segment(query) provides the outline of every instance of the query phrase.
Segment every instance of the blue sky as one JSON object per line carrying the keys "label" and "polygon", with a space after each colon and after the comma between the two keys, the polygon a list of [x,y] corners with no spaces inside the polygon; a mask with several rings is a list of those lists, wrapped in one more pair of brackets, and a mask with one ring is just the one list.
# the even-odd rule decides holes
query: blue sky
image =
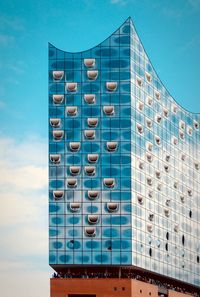
{"label": "blue sky", "polygon": [[[0,185],[2,201],[0,214],[1,236],[0,250],[1,258],[1,275],[0,282],[4,297],[17,296],[38,296],[49,296],[48,287],[49,268],[47,262],[47,137],[48,123],[47,119],[48,67],[48,41],[57,47],[69,51],[79,51],[87,49],[101,42],[120,26],[128,16],[131,16],[144,46],[151,60],[161,79],[174,98],[183,106],[192,112],[200,112],[199,84],[200,72],[200,0],[80,0],[39,1],[33,0],[0,0],[0,68],[1,72],[0,95],[1,128],[0,151],[1,174]],[[15,280],[12,286],[7,287],[12,275]]]}

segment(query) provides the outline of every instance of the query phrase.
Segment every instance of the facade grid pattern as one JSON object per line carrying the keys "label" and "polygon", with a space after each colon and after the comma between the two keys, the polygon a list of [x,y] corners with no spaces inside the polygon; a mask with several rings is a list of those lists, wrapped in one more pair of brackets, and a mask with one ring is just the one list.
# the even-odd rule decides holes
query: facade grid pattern
{"label": "facade grid pattern", "polygon": [[[98,46],[80,53],[71,53],[62,51],[49,44],[49,51],[49,207],[49,233],[50,265],[112,265],[127,266],[132,265],[196,285],[200,285],[200,247],[199,232],[200,156],[199,152],[200,136],[199,129],[200,115],[188,112],[173,99],[158,77],[145,51],[130,18],[120,28]],[[97,196],[90,197],[90,192]],[[91,162],[90,157],[97,158]],[[75,150],[71,147],[79,145]]]}

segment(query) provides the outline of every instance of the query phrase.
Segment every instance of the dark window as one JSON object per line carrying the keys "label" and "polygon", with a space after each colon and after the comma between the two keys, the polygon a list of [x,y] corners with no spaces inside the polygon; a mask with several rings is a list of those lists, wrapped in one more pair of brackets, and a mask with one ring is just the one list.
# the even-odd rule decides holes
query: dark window
{"label": "dark window", "polygon": [[166,235],[166,239],[169,240],[169,232],[167,232]]}
{"label": "dark window", "polygon": [[151,292],[149,292],[150,297],[151,296]]}
{"label": "dark window", "polygon": [[114,287],[115,292],[117,289],[117,287]]}
{"label": "dark window", "polygon": [[150,248],[149,251],[149,255],[152,256],[152,248]]}
{"label": "dark window", "polygon": [[184,246],[185,242],[185,236],[183,234],[182,239],[182,243]]}
{"label": "dark window", "polygon": [[140,293],[142,293],[142,290],[140,288]]}
{"label": "dark window", "polygon": [[166,243],[165,248],[167,252],[168,250],[168,243]]}
{"label": "dark window", "polygon": [[123,292],[125,289],[125,287],[122,287]]}
{"label": "dark window", "polygon": [[197,257],[197,263],[199,263],[200,261],[200,257],[198,255]]}
{"label": "dark window", "polygon": [[190,209],[189,213],[189,217],[192,218],[192,211]]}

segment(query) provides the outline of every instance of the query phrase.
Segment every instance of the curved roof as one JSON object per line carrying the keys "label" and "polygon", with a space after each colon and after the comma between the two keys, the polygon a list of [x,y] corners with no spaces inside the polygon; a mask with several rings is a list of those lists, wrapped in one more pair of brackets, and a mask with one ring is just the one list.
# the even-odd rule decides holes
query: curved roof
{"label": "curved roof", "polygon": [[[84,58],[90,57],[92,51],[100,47],[106,46],[106,45],[113,35],[116,35],[120,33],[125,34],[130,36],[130,40],[131,40],[131,36],[135,35],[133,36],[139,41],[142,50],[146,56],[150,66],[155,75],[156,76],[159,83],[165,91],[166,93],[175,104],[179,106],[182,110],[191,115],[193,115],[196,120],[199,120],[200,114],[200,112],[192,112],[188,110],[184,107],[176,100],[175,100],[166,87],[160,78],[151,61],[147,53],[137,32],[135,28],[132,20],[131,17],[128,17],[123,24],[108,37],[103,41],[100,43],[88,49],[81,51],[77,52],[73,52],[65,51],[56,47],[56,46],[50,43],[49,44],[49,56],[51,59],[51,48],[55,49],[57,51],[55,52],[60,52],[64,55],[68,56],[69,55],[78,56],[83,55]],[[87,55],[88,52],[88,57]]]}

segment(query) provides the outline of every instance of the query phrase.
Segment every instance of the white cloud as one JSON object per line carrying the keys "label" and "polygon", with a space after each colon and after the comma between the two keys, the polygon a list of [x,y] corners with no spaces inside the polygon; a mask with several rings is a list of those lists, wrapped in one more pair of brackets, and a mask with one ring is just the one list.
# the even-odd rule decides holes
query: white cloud
{"label": "white cloud", "polygon": [[10,35],[4,34],[0,34],[0,45],[5,46],[6,46],[8,45],[14,41],[14,37]]}
{"label": "white cloud", "polygon": [[5,16],[7,15],[1,15],[0,17],[1,29],[11,29],[17,31],[21,31],[25,30],[23,20],[19,18],[15,17]]}
{"label": "white cloud", "polygon": [[118,4],[123,5],[127,4],[127,1],[129,0],[111,0],[111,4]]}
{"label": "white cloud", "polygon": [[200,0],[188,0],[188,3],[190,7],[194,10],[199,10],[200,8]]}
{"label": "white cloud", "polygon": [[2,109],[6,106],[4,101],[0,100],[0,109]]}
{"label": "white cloud", "polygon": [[38,137],[32,137],[17,141],[0,134],[0,177],[0,193],[1,197],[0,220],[1,233],[0,250],[0,259],[1,263],[0,270],[1,275],[0,282],[2,296],[9,297],[14,295],[24,297],[28,295],[29,297],[38,296],[42,296],[49,297],[49,281],[50,271],[47,260],[48,256],[48,218],[47,171],[47,150],[46,141]]}

